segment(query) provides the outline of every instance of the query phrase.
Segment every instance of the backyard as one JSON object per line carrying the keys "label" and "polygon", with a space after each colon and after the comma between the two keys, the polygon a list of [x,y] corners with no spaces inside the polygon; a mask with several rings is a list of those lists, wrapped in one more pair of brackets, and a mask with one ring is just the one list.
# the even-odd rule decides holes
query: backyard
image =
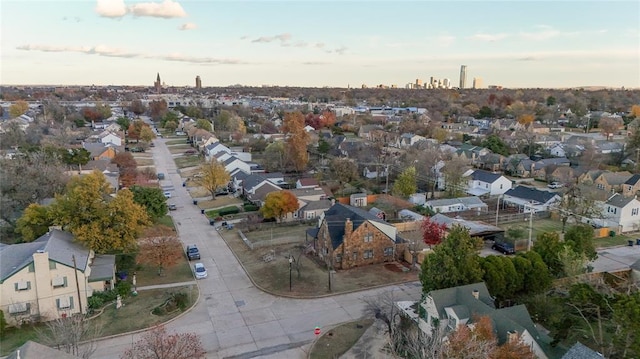
{"label": "backyard", "polygon": [[[395,283],[413,281],[418,280],[418,271],[403,272],[398,263],[391,263],[365,266],[346,270],[339,270],[334,272],[331,277],[331,292],[329,288],[329,276],[325,265],[317,262],[306,255],[302,254],[305,242],[304,228],[300,227],[274,227],[275,238],[285,238],[289,241],[294,237],[298,237],[297,241],[293,243],[261,247],[251,250],[242,240],[237,231],[221,231],[220,234],[245,268],[248,274],[259,287],[266,291],[281,295],[308,298],[345,292],[361,290],[377,286]],[[248,232],[247,236],[250,241],[266,240],[271,238],[271,229],[265,230]],[[290,271],[289,257],[290,253],[295,258]],[[264,260],[270,256],[273,260]],[[296,269],[299,263],[300,273]],[[289,279],[291,275],[291,290]]]}

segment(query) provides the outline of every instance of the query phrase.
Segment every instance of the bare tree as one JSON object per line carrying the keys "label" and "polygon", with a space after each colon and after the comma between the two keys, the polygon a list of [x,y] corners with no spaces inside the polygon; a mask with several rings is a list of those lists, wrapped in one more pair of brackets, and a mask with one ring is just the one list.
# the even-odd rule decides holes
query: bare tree
{"label": "bare tree", "polygon": [[126,350],[121,357],[121,359],[191,359],[204,358],[205,351],[200,340],[199,336],[194,333],[186,333],[168,334],[164,326],[161,325],[153,329],[142,334],[141,339],[134,343],[131,348]]}
{"label": "bare tree", "polygon": [[73,315],[75,316],[63,317],[47,322],[45,328],[36,328],[36,332],[40,341],[44,344],[65,352],[85,359],[90,357],[95,351],[97,347],[94,339],[99,337],[101,333],[101,327],[88,321],[81,315]]}

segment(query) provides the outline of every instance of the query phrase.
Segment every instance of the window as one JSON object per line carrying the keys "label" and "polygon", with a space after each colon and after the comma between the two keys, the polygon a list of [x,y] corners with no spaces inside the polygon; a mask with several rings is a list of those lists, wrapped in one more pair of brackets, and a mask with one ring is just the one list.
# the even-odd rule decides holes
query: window
{"label": "window", "polygon": [[613,213],[616,214],[617,212],[617,208],[613,208]]}
{"label": "window", "polygon": [[63,277],[59,276],[55,276],[52,281],[52,285],[54,288],[61,287],[67,287],[67,277],[65,276]]}
{"label": "window", "polygon": [[633,210],[632,208],[632,216],[634,216],[638,215],[638,208],[634,208]]}
{"label": "window", "polygon": [[489,188],[489,184],[485,184],[485,188]]}
{"label": "window", "polygon": [[600,190],[604,190],[604,185],[599,183],[598,185],[597,183],[597,188]]}
{"label": "window", "polygon": [[28,272],[35,272],[35,266],[33,262],[29,264],[28,268]]}
{"label": "window", "polygon": [[50,260],[49,263],[49,267],[50,271],[52,269],[56,269],[56,262]]}
{"label": "window", "polygon": [[15,303],[9,305],[9,313],[12,314],[20,314],[28,312],[30,309],[30,303]]}
{"label": "window", "polygon": [[384,256],[392,256],[393,254],[393,247],[386,247],[388,248],[384,248]]}
{"label": "window", "polygon": [[15,283],[15,290],[18,291],[28,290],[31,289],[31,285],[30,281],[24,281],[25,280]]}
{"label": "window", "polygon": [[352,258],[354,261],[357,260],[358,254],[357,250],[356,252],[355,250],[352,254]]}
{"label": "window", "polygon": [[73,309],[73,297],[61,297],[57,299],[56,300],[56,305],[58,308],[59,309]]}
{"label": "window", "polygon": [[364,242],[371,242],[373,238],[373,234],[371,233],[366,233],[364,236]]}
{"label": "window", "polygon": [[364,259],[368,259],[373,258],[373,250],[365,250],[363,255]]}
{"label": "window", "polygon": [[503,189],[503,184],[500,184],[500,189]]}
{"label": "window", "polygon": [[341,254],[337,254],[335,258],[336,263],[340,263],[342,260],[342,256]]}

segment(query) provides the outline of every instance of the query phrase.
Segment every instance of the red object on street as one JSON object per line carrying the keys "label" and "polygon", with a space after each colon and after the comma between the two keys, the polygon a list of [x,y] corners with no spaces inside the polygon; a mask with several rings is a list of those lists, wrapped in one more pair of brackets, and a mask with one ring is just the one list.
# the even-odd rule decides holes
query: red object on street
{"label": "red object on street", "polygon": [[321,331],[320,327],[315,327],[314,332],[315,335],[320,335]]}

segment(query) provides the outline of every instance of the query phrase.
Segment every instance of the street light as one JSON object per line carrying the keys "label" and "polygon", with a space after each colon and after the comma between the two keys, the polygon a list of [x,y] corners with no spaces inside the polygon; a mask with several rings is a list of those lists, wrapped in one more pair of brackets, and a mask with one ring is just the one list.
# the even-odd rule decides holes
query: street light
{"label": "street light", "polygon": [[293,258],[290,254],[289,261],[289,285],[290,283],[289,288],[291,292],[292,290],[292,268]]}

